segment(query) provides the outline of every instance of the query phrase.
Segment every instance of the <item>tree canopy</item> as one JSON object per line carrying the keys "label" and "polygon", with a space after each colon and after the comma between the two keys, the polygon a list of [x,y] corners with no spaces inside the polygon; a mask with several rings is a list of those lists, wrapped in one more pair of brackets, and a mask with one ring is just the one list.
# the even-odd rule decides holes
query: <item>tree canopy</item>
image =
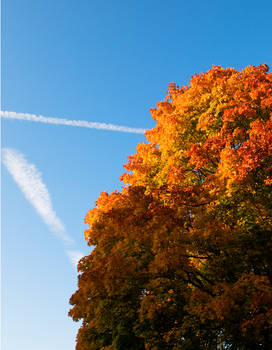
{"label": "tree canopy", "polygon": [[86,218],[89,227],[84,233],[89,246],[94,248],[89,255],[81,259],[78,265],[78,289],[70,299],[72,308],[68,314],[76,321],[83,320],[78,333],[76,350],[107,349],[148,349],[152,350],[183,349],[189,350],[202,349],[272,349],[272,209],[272,76],[267,65],[245,67],[242,71],[215,66],[207,72],[192,77],[188,85],[180,87],[170,82],[166,98],[150,111],[157,125],[146,133],[147,142],[138,144],[136,154],[129,156],[125,174],[121,176],[124,186],[121,191],[110,193],[102,192],[96,203],[96,207],[88,212]]}

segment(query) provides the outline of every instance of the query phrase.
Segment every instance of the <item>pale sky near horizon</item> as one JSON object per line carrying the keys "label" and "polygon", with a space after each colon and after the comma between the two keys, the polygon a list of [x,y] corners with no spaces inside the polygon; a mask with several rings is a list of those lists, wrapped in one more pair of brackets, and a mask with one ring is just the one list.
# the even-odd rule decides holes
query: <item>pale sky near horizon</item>
{"label": "pale sky near horizon", "polygon": [[[148,129],[155,126],[148,110],[165,97],[169,82],[173,81],[180,85],[188,84],[191,75],[208,70],[213,64],[240,69],[250,64],[255,65],[266,63],[272,68],[272,48],[271,1],[214,1],[147,1],[37,0],[2,0],[2,89],[1,110],[67,120],[93,122],[139,129]],[[78,326],[67,316],[70,296],[76,290],[77,274],[72,262],[81,254],[90,254],[90,249],[84,240],[84,217],[102,191],[119,190],[122,185],[119,181],[127,156],[135,152],[137,143],[146,141],[143,134],[104,128],[74,127],[70,123],[37,122],[3,118],[2,123],[2,304],[2,350],[74,350]]]}

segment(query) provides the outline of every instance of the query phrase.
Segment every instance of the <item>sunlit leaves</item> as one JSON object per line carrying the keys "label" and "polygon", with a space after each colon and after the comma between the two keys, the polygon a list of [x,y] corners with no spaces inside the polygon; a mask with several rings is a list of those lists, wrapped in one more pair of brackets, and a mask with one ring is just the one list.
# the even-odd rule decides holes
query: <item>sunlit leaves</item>
{"label": "sunlit leaves", "polygon": [[70,314],[75,321],[83,320],[77,339],[77,350],[94,349],[211,349],[216,347],[238,349],[272,349],[272,238],[272,206],[271,202],[272,166],[272,76],[265,64],[257,67],[250,66],[241,71],[215,66],[207,72],[192,77],[189,85],[180,88],[175,83],[170,83],[166,98],[150,111],[157,123],[155,128],[146,132],[147,142],[138,145],[136,154],[131,156],[125,166],[126,172],[120,179],[126,184],[122,191],[109,194],[102,192],[96,203],[96,207],[89,211],[85,220],[89,226],[85,233],[86,240],[93,249],[90,255],[80,260],[78,289],[71,299],[72,308]]}

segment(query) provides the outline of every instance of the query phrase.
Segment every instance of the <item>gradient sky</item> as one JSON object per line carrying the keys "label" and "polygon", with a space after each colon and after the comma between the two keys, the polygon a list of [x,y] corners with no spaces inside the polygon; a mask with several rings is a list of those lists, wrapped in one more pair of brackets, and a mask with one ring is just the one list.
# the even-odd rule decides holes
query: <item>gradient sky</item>
{"label": "gradient sky", "polygon": [[[155,125],[149,113],[149,108],[155,107],[156,102],[164,99],[169,82],[173,81],[180,85],[187,84],[191,75],[208,70],[213,64],[240,69],[248,65],[272,64],[272,26],[271,21],[272,1],[233,0],[223,1],[161,1],[23,0],[2,0],[2,110],[39,114],[44,116],[109,123],[139,128],[150,128]],[[76,290],[77,274],[65,251],[65,246],[50,230],[21,191],[4,166],[2,172],[2,282],[3,314],[2,345],[5,350],[72,350],[75,346],[75,339],[78,326],[67,316],[70,295]],[[127,156],[135,152],[136,144],[145,140],[144,135],[2,119],[2,147],[16,150],[38,169],[47,188],[56,214],[66,228],[66,232],[75,242],[73,247],[87,254],[91,251],[84,241],[84,217],[102,190],[111,191],[122,188],[118,178],[124,171],[123,166]]]}

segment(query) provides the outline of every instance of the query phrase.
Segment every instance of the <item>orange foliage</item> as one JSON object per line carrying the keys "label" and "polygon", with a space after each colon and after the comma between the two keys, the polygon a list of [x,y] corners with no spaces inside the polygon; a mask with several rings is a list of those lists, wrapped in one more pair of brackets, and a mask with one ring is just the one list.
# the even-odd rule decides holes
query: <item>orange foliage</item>
{"label": "orange foliage", "polygon": [[94,208],[87,213],[86,222],[89,226],[85,233],[85,238],[93,249],[90,255],[80,260],[78,289],[71,299],[72,308],[70,314],[74,320],[83,320],[77,339],[77,350],[98,349],[211,349],[217,346],[236,349],[272,349],[272,269],[271,265],[272,247],[271,191],[272,175],[272,77],[266,64],[257,67],[249,66],[241,71],[215,66],[207,72],[192,77],[189,85],[180,88],[175,83],[170,83],[165,100],[157,103],[157,108],[151,110],[152,116],[157,123],[155,128],[146,132],[147,142],[138,145],[136,154],[130,157],[125,167],[126,172],[120,179],[126,184],[122,191],[109,194],[102,192]]}

